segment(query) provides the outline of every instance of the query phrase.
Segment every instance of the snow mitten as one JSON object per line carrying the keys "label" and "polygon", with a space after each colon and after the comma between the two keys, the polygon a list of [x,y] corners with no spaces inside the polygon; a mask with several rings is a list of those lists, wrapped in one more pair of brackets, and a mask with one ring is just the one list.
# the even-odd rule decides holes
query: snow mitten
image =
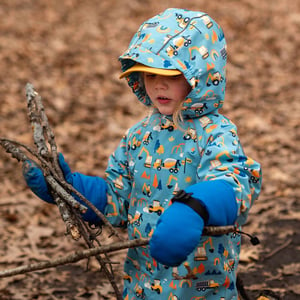
{"label": "snow mitten", "polygon": [[[63,172],[66,181],[70,184],[79,192],[85,197],[95,206],[103,213],[107,203],[107,195],[106,197],[107,185],[105,180],[99,177],[89,176],[76,172],[72,173],[70,168],[64,159],[63,155],[59,152],[59,163]],[[23,176],[29,188],[40,198],[45,201],[49,203],[55,203],[50,193],[42,171],[34,162],[30,160],[26,160],[23,164]],[[87,212],[83,215],[83,219],[88,222],[96,224],[100,221],[98,217],[91,208],[88,208]],[[75,196],[76,200],[85,205],[79,198]]]}
{"label": "snow mitten", "polygon": [[170,266],[178,266],[186,260],[188,255],[192,253],[199,243],[202,235],[203,229],[205,225],[225,226],[234,224],[237,217],[237,205],[234,191],[230,184],[223,180],[210,181],[200,182],[189,187],[184,191],[180,191],[176,196],[171,199],[172,203],[165,211],[159,219],[156,228],[150,241],[150,250],[152,257],[162,264]]}

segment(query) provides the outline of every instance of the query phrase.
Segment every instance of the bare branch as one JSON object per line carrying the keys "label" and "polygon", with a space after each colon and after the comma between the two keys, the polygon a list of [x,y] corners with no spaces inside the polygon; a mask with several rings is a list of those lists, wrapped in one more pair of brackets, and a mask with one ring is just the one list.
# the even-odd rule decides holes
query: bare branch
{"label": "bare branch", "polygon": [[65,201],[72,207],[79,210],[81,213],[85,213],[87,209],[85,206],[76,201],[74,197],[65,190],[51,175],[46,175],[45,178],[48,183],[51,187],[58,195],[60,197]]}
{"label": "bare branch", "polygon": [[17,147],[9,140],[4,138],[0,138],[0,144],[6,151],[6,152],[11,154],[14,159],[15,157],[18,161],[22,161],[23,162],[28,159],[24,152]]}
{"label": "bare branch", "polygon": [[[48,121],[41,98],[29,82],[26,86],[26,95],[28,107],[28,113],[33,131],[33,137],[37,150],[15,141],[3,138],[0,138],[0,145],[17,160],[23,162],[29,159],[23,150],[27,151],[38,160],[37,165],[43,172],[45,179],[49,186],[49,191],[58,207],[59,211],[67,229],[67,233],[71,235],[73,239],[78,240],[81,236],[89,249],[77,251],[66,256],[47,261],[22,266],[14,269],[6,270],[0,272],[0,277],[7,277],[39,270],[56,267],[56,266],[71,263],[94,256],[98,261],[107,278],[110,282],[116,294],[116,299],[121,300],[122,296],[116,284],[112,268],[109,270],[107,265],[111,267],[112,263],[106,253],[129,248],[145,246],[149,243],[149,238],[143,238],[135,240],[124,241],[102,213],[70,184],[66,182],[59,164],[54,134],[49,125]],[[83,220],[80,214],[86,213],[87,207],[90,207],[106,226],[120,241],[103,247],[95,236],[91,231]],[[235,226],[227,226],[223,227],[205,227],[203,231],[203,235],[222,235],[227,233],[236,231]],[[84,205],[76,200],[75,197],[80,199]],[[102,259],[101,254],[104,254],[105,260]],[[99,245],[95,248],[94,241]]]}
{"label": "bare branch", "polygon": [[46,269],[55,267],[66,264],[77,262],[83,259],[85,259],[99,254],[112,252],[128,248],[143,246],[148,244],[149,239],[141,239],[137,240],[127,241],[120,243],[120,242],[108,245],[93,248],[80,251],[76,251],[66,256],[61,257],[48,261],[30,264],[12,269],[5,270],[0,272],[0,278],[14,276],[14,275],[23,274],[34,271]]}
{"label": "bare branch", "polygon": [[[93,248],[74,252],[65,256],[60,257],[55,259],[43,262],[40,262],[19,267],[2,271],[0,271],[0,278],[14,276],[14,275],[23,274],[30,272],[35,271],[51,268],[66,264],[77,262],[84,259],[101,254],[105,253],[109,253],[125,249],[145,246],[149,244],[150,238],[140,238],[142,239],[129,240]],[[236,228],[233,226],[229,226],[217,227],[214,226],[210,227],[205,227],[202,235],[217,235],[235,232]]]}

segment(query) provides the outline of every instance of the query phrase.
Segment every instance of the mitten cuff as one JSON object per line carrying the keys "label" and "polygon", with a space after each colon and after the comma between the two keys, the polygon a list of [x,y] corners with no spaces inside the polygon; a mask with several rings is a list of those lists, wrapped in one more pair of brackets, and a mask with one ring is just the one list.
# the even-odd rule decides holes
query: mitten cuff
{"label": "mitten cuff", "polygon": [[198,200],[198,198],[206,208],[208,212],[209,217],[207,225],[213,225],[220,226],[233,225],[237,218],[238,211],[238,207],[236,199],[235,192],[232,186],[227,181],[223,180],[213,180],[209,181],[205,181],[192,185],[185,189],[185,192],[192,194],[192,197]]}
{"label": "mitten cuff", "polygon": [[206,208],[201,201],[192,197],[192,193],[187,193],[183,190],[179,190],[176,195],[172,198],[172,202],[180,202],[185,204],[192,208],[204,221],[205,226],[208,222],[209,216],[208,212]]}

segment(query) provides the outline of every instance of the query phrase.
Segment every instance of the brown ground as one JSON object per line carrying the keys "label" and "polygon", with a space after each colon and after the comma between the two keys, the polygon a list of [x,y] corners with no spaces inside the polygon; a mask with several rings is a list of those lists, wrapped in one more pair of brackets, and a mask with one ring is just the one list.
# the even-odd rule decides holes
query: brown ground
{"label": "brown ground", "polygon": [[[28,122],[24,89],[26,82],[31,81],[43,98],[47,113],[59,147],[74,170],[93,175],[103,175],[108,155],[114,150],[126,128],[135,123],[144,113],[144,107],[138,104],[124,82],[118,80],[119,66],[117,58],[126,47],[133,33],[145,19],[168,7],[183,7],[183,1],[158,1],[138,0],[124,1],[68,0],[62,1],[0,0],[0,95],[0,135],[32,145],[32,133]],[[227,38],[229,52],[228,85],[224,113],[238,125],[240,137],[247,154],[261,162],[264,173],[264,184],[261,196],[253,208],[245,231],[259,236],[262,244],[254,248],[246,238],[241,257],[240,274],[249,295],[255,300],[263,290],[271,291],[284,299],[292,300],[300,297],[300,256],[299,206],[300,116],[299,85],[300,12],[299,1],[289,0],[194,1],[184,0],[184,7],[207,12],[221,24]],[[26,188],[21,175],[21,165],[0,149],[0,269],[4,270],[32,262],[57,257],[77,249],[82,249],[82,244],[64,236],[64,226],[55,207],[45,204],[39,200]],[[97,264],[92,261],[87,272],[85,261],[52,269],[1,279],[0,284],[0,299],[8,300],[31,299],[114,299],[110,284],[98,270]],[[116,261],[122,261],[123,251],[111,256]],[[122,264],[115,267],[117,274],[121,274]]]}

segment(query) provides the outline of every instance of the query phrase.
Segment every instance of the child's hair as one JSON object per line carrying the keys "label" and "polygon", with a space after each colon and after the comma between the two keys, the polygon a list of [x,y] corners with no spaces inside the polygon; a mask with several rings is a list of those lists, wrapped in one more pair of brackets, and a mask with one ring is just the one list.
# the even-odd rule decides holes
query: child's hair
{"label": "child's hair", "polygon": [[[179,124],[183,122],[183,118],[181,113],[182,111],[182,104],[184,100],[184,98],[182,101],[173,113],[172,116],[173,121],[175,126],[180,130],[184,131],[184,129]],[[140,73],[139,79],[139,83],[141,88],[145,89],[144,79],[143,78],[142,73]],[[152,116],[155,111],[155,109],[152,105],[148,115],[148,119]]]}

